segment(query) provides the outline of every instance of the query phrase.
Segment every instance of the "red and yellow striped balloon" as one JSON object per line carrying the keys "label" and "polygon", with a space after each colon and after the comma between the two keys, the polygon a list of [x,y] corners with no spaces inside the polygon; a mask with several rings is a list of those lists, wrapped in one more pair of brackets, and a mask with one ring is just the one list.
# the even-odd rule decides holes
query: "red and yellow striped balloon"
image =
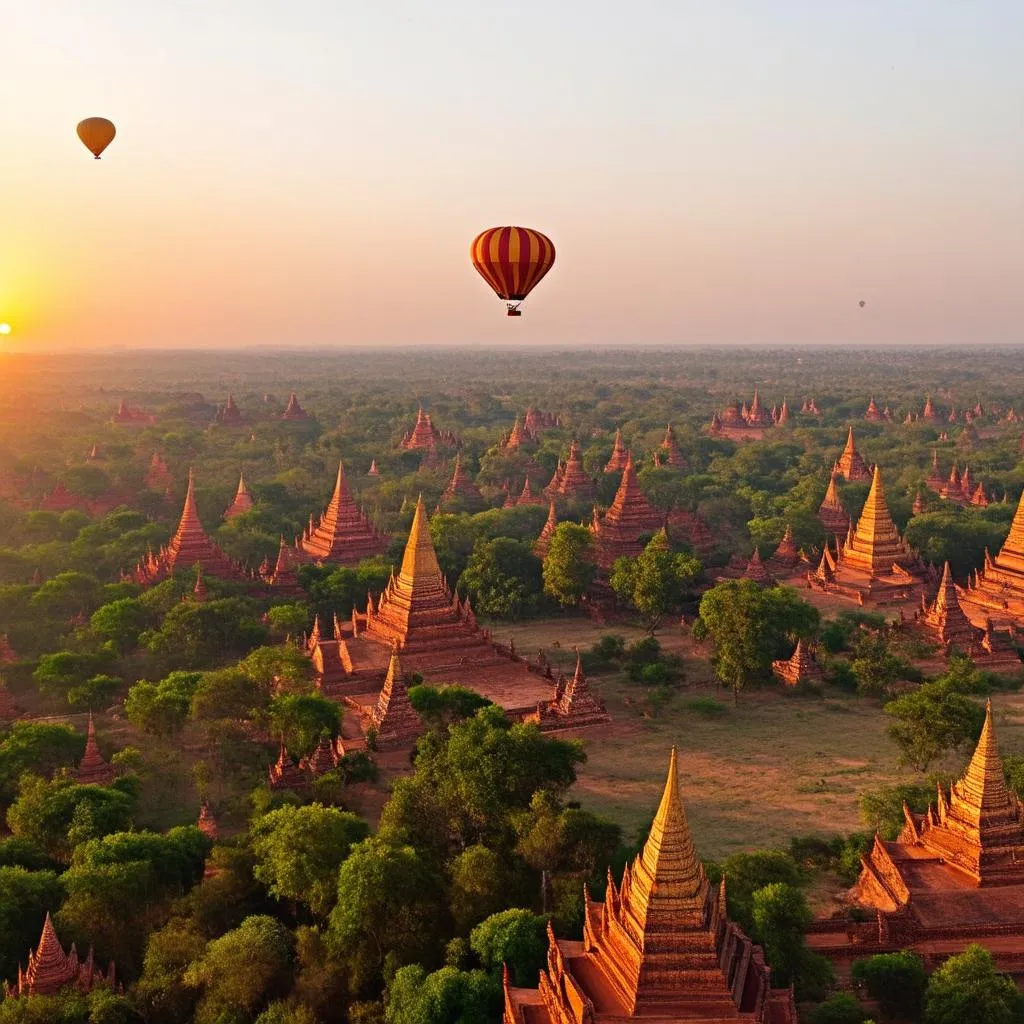
{"label": "red and yellow striped balloon", "polygon": [[550,239],[539,231],[515,226],[489,228],[481,233],[472,242],[470,253],[474,267],[500,298],[512,304],[521,302],[552,267],[555,257],[555,249]]}

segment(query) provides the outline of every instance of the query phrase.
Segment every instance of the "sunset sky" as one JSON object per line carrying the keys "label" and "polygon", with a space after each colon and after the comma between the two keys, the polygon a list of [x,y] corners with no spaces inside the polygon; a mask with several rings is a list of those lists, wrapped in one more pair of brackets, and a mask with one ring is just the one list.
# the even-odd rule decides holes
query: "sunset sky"
{"label": "sunset sky", "polygon": [[[1017,0],[660,0],[174,0],[34,0],[10,6],[1,34],[0,317],[15,329],[1,344],[46,350],[64,347],[532,343],[1024,343],[1024,4]],[[554,239],[557,263],[514,321],[470,267],[467,246],[479,229],[505,222],[537,227]],[[92,114],[115,120],[119,135],[98,163],[75,137],[75,123]]]}

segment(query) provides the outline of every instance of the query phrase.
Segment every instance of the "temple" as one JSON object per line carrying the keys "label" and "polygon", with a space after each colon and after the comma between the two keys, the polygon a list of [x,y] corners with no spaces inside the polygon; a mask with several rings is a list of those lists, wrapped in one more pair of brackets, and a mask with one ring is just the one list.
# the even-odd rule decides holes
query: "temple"
{"label": "temple", "polygon": [[801,559],[800,554],[796,546],[791,527],[787,524],[783,536],[767,564],[769,570],[778,575],[783,575],[790,572],[797,566]]}
{"label": "temple", "polygon": [[267,783],[271,790],[285,789],[300,792],[308,787],[310,783],[309,775],[300,766],[295,763],[286,748],[282,738],[279,747],[278,759],[269,767]]}
{"label": "temple", "polygon": [[92,713],[89,714],[85,751],[76,771],[75,776],[76,781],[83,784],[109,785],[116,777],[115,769],[103,759],[98,747]]}
{"label": "temple", "polygon": [[609,872],[604,903],[593,900],[585,887],[583,941],[558,940],[549,924],[547,961],[536,989],[513,987],[506,973],[503,1024],[602,1024],[629,1018],[666,1022],[689,1020],[703,1024],[794,1024],[797,1018],[791,990],[772,990],[763,952],[726,915],[724,882],[717,891],[712,887],[694,850],[679,791],[676,751],[673,747],[664,792],[642,852],[626,868],[618,887]]}
{"label": "temple", "polygon": [[668,423],[664,438],[659,447],[660,459],[660,464],[676,469],[687,469],[687,464],[675,436],[672,424]]}
{"label": "temple", "polygon": [[775,578],[762,561],[758,548],[754,547],[752,554],[742,574],[742,578],[752,581],[763,587],[769,587],[776,584]]}
{"label": "temple", "polygon": [[451,432],[442,432],[433,426],[430,415],[420,406],[418,410],[416,421],[412,430],[406,432],[401,439],[400,447],[405,450],[415,450],[433,453],[439,446],[444,445],[458,447],[458,439]]}
{"label": "temple", "polygon": [[326,562],[343,565],[355,565],[364,559],[384,554],[389,539],[378,533],[368,518],[356,504],[347,483],[343,465],[340,461],[334,490],[327,508],[315,525],[311,519],[300,541],[300,548],[305,558],[320,563]]}
{"label": "temple", "polygon": [[705,561],[715,553],[716,543],[710,527],[700,514],[677,506],[670,511],[667,520],[668,533],[673,541],[686,544],[699,559]]}
{"label": "temple", "polygon": [[158,491],[164,491],[173,485],[173,479],[167,464],[158,452],[153,452],[144,481],[146,487],[151,490]]}
{"label": "temple", "polygon": [[156,418],[140,409],[129,404],[126,400],[122,399],[119,404],[118,408],[111,418],[111,423],[119,426],[142,427],[156,424]]}
{"label": "temple", "polygon": [[[887,507],[880,472],[876,466],[870,490],[855,531],[851,529],[840,549],[829,580],[821,565],[818,572],[807,574],[808,586],[855,600],[859,603],[869,600],[880,602],[896,603],[920,597],[924,580],[924,568],[898,532]],[[822,563],[831,557],[826,548]]]}
{"label": "temple", "polygon": [[875,919],[860,925],[828,927],[831,922],[819,922],[808,938],[810,946],[840,964],[864,955],[866,945],[872,953],[912,949],[933,964],[977,942],[991,951],[999,969],[1013,974],[1019,983],[1024,972],[1020,952],[1024,947],[1024,814],[1016,796],[1006,785],[989,702],[980,739],[965,773],[947,792],[940,783],[935,804],[919,815],[904,807],[905,826],[894,842],[876,836],[871,851],[863,858],[861,876],[849,896],[854,906],[872,913]]}
{"label": "temple", "polygon": [[973,573],[966,589],[960,593],[960,600],[967,615],[975,625],[982,625],[989,619],[998,627],[1024,627],[1024,494],[1022,494],[1005,542],[994,560],[986,549],[983,567]]}
{"label": "temple", "polygon": [[849,429],[847,441],[836,465],[838,475],[843,477],[847,482],[872,480],[872,472],[857,450],[855,444],[852,425]]}
{"label": "temple", "polygon": [[646,541],[665,524],[665,515],[650,504],[640,488],[631,454],[627,454],[627,461],[618,489],[612,504],[602,518],[595,509],[590,529],[595,543],[598,567],[606,570],[611,568],[617,558],[623,556],[635,557],[642,552]]}
{"label": "temple", "polygon": [[934,405],[930,394],[926,399],[921,415],[921,419],[928,422],[936,422],[941,418]]}
{"label": "temple", "polygon": [[926,604],[922,594],[922,609],[915,617],[915,623],[919,631],[939,645],[947,656],[956,650],[968,655],[977,666],[992,671],[1018,672],[1022,665],[1007,633],[995,633],[989,620],[984,628],[975,627],[964,612],[960,602],[958,589],[952,578],[949,562],[946,561],[938,591],[931,605]]}
{"label": "temple", "polygon": [[569,681],[560,672],[556,680],[553,697],[549,702],[538,703],[536,712],[523,720],[537,724],[543,731],[555,731],[580,728],[603,724],[611,721],[611,717],[607,711],[604,702],[594,693],[586,679],[582,665],[582,659],[577,649],[577,661],[573,677]]}
{"label": "temple", "polygon": [[372,457],[370,466],[367,475],[371,477],[378,477],[380,474],[379,470],[377,466],[375,458]]}
{"label": "temple", "polygon": [[532,505],[542,506],[546,502],[543,493],[535,493],[532,489],[529,476],[527,476],[522,490],[514,502],[515,506]]}
{"label": "temple", "polygon": [[210,840],[215,841],[218,837],[218,827],[216,819],[211,810],[207,801],[203,800],[201,804],[200,811],[196,826]]}
{"label": "temple", "polygon": [[486,503],[481,493],[463,465],[461,459],[461,452],[457,452],[453,475],[441,497],[438,508],[446,511],[453,510],[476,513],[486,509]]}
{"label": "temple", "polygon": [[524,422],[525,429],[534,437],[538,437],[545,430],[561,427],[561,421],[558,414],[545,412],[529,407],[526,411]]}
{"label": "temple", "polygon": [[222,426],[237,426],[243,424],[243,416],[234,399],[233,394],[229,393],[226,403],[218,409],[215,418],[215,423]]}
{"label": "temple", "polygon": [[777,425],[770,412],[761,403],[758,390],[756,388],[750,406],[738,403],[728,406],[720,413],[714,414],[709,430],[712,435],[725,437],[740,441],[761,439],[764,435],[764,431]]}
{"label": "temple", "polygon": [[280,418],[285,421],[298,421],[310,419],[309,413],[301,407],[297,398],[296,391],[291,391],[286,407]]}
{"label": "temple", "polygon": [[305,593],[299,581],[296,566],[296,555],[293,549],[288,546],[282,536],[279,542],[279,548],[277,558],[273,568],[264,575],[264,582],[278,594],[285,596],[301,596]]}
{"label": "temple", "polygon": [[536,441],[536,434],[528,428],[523,426],[517,414],[512,428],[501,437],[500,448],[513,451],[518,449],[524,445]]}
{"label": "temple", "polygon": [[392,652],[387,674],[371,716],[373,728],[377,731],[376,743],[382,747],[403,745],[412,742],[423,729],[420,717],[411,704],[396,645]]}
{"label": "temple", "polygon": [[548,516],[536,541],[533,546],[534,553],[541,559],[545,558],[550,548],[551,539],[557,527],[557,514],[555,500],[550,500]]}
{"label": "temple", "polygon": [[111,962],[106,973],[96,967],[91,947],[85,960],[80,963],[74,943],[66,953],[57,937],[49,912],[45,918],[40,940],[36,950],[29,952],[27,967],[23,968],[19,965],[17,981],[14,986],[4,983],[5,999],[42,995],[53,995],[67,987],[73,987],[85,994],[98,987],[116,988],[115,965]]}
{"label": "temple", "polygon": [[159,582],[171,575],[174,571],[200,565],[204,573],[226,579],[248,579],[246,573],[226,556],[207,535],[200,521],[195,503],[193,474],[190,469],[186,495],[182,515],[177,529],[170,541],[155,554],[150,552],[144,560],[137,565],[131,576],[134,582],[149,585]]}
{"label": "temple", "polygon": [[604,473],[618,473],[623,471],[628,460],[628,455],[622,440],[621,428],[616,430],[612,453],[604,469]]}
{"label": "temple", "polygon": [[795,686],[805,683],[821,682],[825,678],[822,670],[809,647],[802,640],[799,640],[792,656],[787,659],[772,661],[772,672],[784,685]]}
{"label": "temple", "polygon": [[585,471],[578,441],[573,439],[570,445],[568,457],[549,489],[549,496],[571,500],[592,501],[597,495],[596,483]]}
{"label": "temple", "polygon": [[256,504],[249,491],[244,478],[244,473],[240,473],[238,487],[231,503],[224,513],[224,519],[229,520],[250,511]]}
{"label": "temple", "polygon": [[876,404],[874,397],[871,397],[867,408],[864,414],[864,420],[871,422],[880,422],[884,419],[883,414]]}

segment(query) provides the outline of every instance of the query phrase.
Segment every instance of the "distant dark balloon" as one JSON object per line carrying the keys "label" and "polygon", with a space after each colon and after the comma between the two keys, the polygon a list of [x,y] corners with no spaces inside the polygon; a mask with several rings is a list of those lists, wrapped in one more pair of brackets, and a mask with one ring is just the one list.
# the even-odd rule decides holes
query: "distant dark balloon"
{"label": "distant dark balloon", "polygon": [[106,118],[98,117],[89,117],[80,122],[77,127],[77,133],[81,141],[93,154],[96,159],[100,159],[101,154],[115,137],[116,129],[113,123]]}
{"label": "distant dark balloon", "polygon": [[864,308],[866,304],[865,300],[860,300],[858,305],[862,308]]}

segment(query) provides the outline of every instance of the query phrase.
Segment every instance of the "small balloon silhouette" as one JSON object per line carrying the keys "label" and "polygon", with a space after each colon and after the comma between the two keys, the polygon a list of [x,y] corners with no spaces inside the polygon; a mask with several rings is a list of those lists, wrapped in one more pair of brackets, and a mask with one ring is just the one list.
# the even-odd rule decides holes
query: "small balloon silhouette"
{"label": "small balloon silhouette", "polygon": [[862,309],[866,304],[865,300],[859,300],[859,305]]}

